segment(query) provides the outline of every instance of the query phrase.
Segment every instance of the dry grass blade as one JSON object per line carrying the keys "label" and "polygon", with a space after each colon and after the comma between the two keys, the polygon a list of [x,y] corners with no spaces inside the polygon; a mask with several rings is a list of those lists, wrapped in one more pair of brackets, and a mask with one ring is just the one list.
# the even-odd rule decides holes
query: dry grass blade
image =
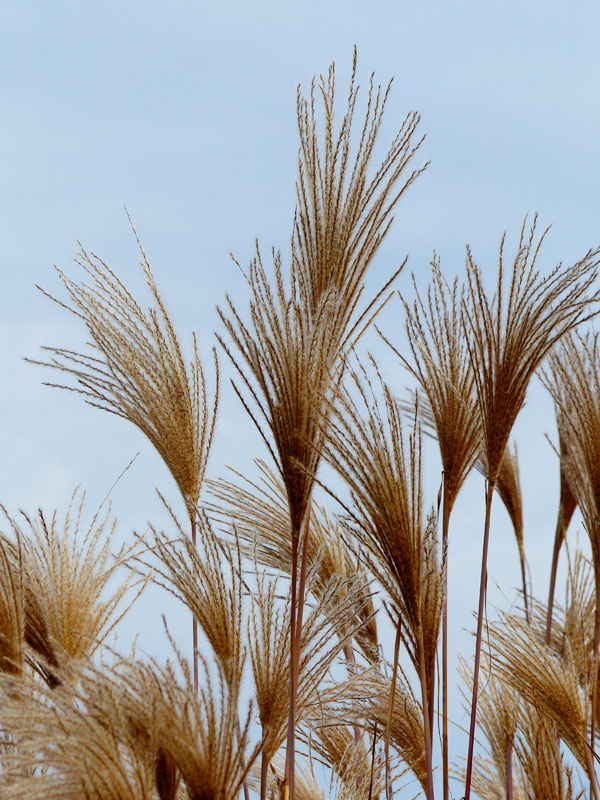
{"label": "dry grass blade", "polygon": [[128,420],[139,428],[153,444],[170,471],[181,493],[191,520],[193,521],[213,435],[218,397],[218,366],[215,355],[216,390],[213,402],[209,401],[205,377],[194,336],[192,361],[187,368],[178,337],[160,294],[145,254],[140,244],[142,269],[154,304],[144,311],[122,282],[100,258],[81,249],[76,261],[88,276],[90,283],[79,283],[58,272],[70,300],[68,305],[43,292],[83,321],[91,338],[90,350],[81,352],[49,347],[44,348],[51,356],[48,362],[31,362],[51,367],[72,378],[73,384],[59,387],[80,393],[88,403]]}
{"label": "dry grass blade", "polygon": [[113,582],[133,553],[125,544],[113,558],[110,548],[117,520],[110,520],[110,508],[101,516],[101,508],[97,511],[86,530],[83,521],[85,492],[78,495],[77,489],[61,524],[56,510],[49,519],[40,508],[37,517],[31,518],[21,511],[23,523],[4,512],[16,541],[12,548],[11,558],[21,560],[25,597],[25,640],[30,648],[42,674],[52,683],[58,679],[55,669],[67,670],[78,661],[90,658],[98,647],[115,628],[137,596],[124,603],[126,596],[135,585],[130,578],[114,587]]}

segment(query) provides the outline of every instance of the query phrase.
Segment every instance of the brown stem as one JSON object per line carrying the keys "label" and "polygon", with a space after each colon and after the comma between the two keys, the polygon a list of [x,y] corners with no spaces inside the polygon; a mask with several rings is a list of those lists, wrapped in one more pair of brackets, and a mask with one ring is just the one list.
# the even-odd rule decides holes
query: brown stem
{"label": "brown stem", "polygon": [[486,501],[484,530],[478,611],[474,666],[469,740],[464,800],[470,800],[471,786],[476,719],[479,675],[485,595],[487,579],[487,559],[489,540],[491,511],[494,487],[493,483],[488,480],[486,491]]}
{"label": "brown stem", "polygon": [[[192,626],[193,658],[193,671],[194,691],[197,696],[198,692],[198,624],[195,615],[193,615]],[[196,548],[197,540],[197,525],[195,519],[191,519],[191,538],[194,548]]]}
{"label": "brown stem", "polygon": [[585,751],[587,768],[590,779],[590,787],[594,800],[600,800],[600,795],[595,770],[593,752],[590,748],[589,744],[586,741],[585,746]]}
{"label": "brown stem", "polygon": [[525,615],[527,626],[530,622],[529,606],[527,589],[526,572],[526,565],[524,553],[520,551],[520,562],[522,582]]}
{"label": "brown stem", "polygon": [[556,582],[557,574],[557,570],[560,552],[564,538],[564,527],[561,516],[559,516],[555,536],[552,560],[550,579],[547,613],[545,639],[545,644],[550,645],[553,613],[553,606]]}
{"label": "brown stem", "polygon": [[371,753],[371,765],[370,776],[369,789],[368,800],[372,800],[373,791],[374,771],[374,766],[375,750],[377,738],[377,723],[375,723]]}
{"label": "brown stem", "polygon": [[[443,777],[443,800],[449,800],[449,755],[448,732],[448,612],[447,590],[448,582],[446,568],[444,574],[444,600],[442,614],[442,755]],[[446,485],[446,477],[444,472],[443,485],[442,531],[443,552],[447,555],[447,548],[451,508]]]}
{"label": "brown stem", "polygon": [[430,721],[428,691],[423,641],[422,630],[421,626],[419,637],[419,676],[420,680],[423,711],[424,734],[425,742],[426,766],[427,781],[426,796],[427,800],[434,800],[433,772],[432,755],[432,729]]}
{"label": "brown stem", "polygon": [[600,641],[600,577],[596,573],[595,588],[595,602],[594,627],[593,658],[592,689],[592,698],[590,736],[590,741],[592,772],[590,775],[591,791],[595,782],[595,770],[593,769],[595,753],[595,738],[596,722],[598,710],[598,661]]}
{"label": "brown stem", "polygon": [[261,764],[260,787],[260,800],[266,800],[267,783],[268,761],[266,751],[265,753],[264,748],[261,757]]}
{"label": "brown stem", "polygon": [[294,779],[293,775],[295,758],[295,704],[294,681],[294,670],[296,641],[295,632],[297,581],[298,551],[298,536],[292,533],[292,561],[291,584],[290,631],[290,703],[288,719],[287,746],[284,779],[288,787],[288,792],[292,795]]}
{"label": "brown stem", "polygon": [[506,747],[506,800],[513,800],[513,783],[512,760],[513,747],[512,740],[508,737]]}
{"label": "brown stem", "polygon": [[391,724],[393,715],[393,711],[399,656],[399,652],[401,637],[401,618],[399,617],[397,622],[394,649],[394,657],[392,679],[388,704],[388,715],[386,728],[385,749],[385,777],[386,797],[390,800],[391,796],[391,788],[389,780],[389,751]]}
{"label": "brown stem", "polygon": [[290,679],[290,710],[288,724],[287,755],[286,762],[287,782],[290,800],[294,800],[295,788],[295,735],[297,698],[299,679],[303,617],[306,583],[308,554],[309,524],[308,514],[302,546],[299,582],[297,573],[298,569],[298,554],[299,536],[293,536],[292,545],[292,584],[291,617]]}

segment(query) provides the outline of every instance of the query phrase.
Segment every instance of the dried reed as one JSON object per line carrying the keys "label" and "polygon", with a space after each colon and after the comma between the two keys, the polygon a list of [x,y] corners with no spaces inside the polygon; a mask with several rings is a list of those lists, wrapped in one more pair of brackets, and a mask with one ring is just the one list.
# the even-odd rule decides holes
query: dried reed
{"label": "dried reed", "polygon": [[467,299],[464,304],[464,326],[468,333],[469,349],[475,375],[475,383],[483,443],[481,457],[487,478],[486,503],[474,668],[474,674],[465,794],[465,800],[469,800],[476,718],[484,596],[487,573],[487,555],[492,497],[511,430],[518,414],[524,404],[528,383],[543,359],[561,337],[594,314],[600,293],[592,288],[597,276],[598,250],[591,250],[571,267],[557,266],[544,279],[537,270],[537,259],[548,230],[536,239],[537,216],[528,230],[524,219],[509,281],[509,291],[505,293],[504,252],[505,236],[501,240],[496,291],[490,300],[484,288],[481,272],[467,247]]}

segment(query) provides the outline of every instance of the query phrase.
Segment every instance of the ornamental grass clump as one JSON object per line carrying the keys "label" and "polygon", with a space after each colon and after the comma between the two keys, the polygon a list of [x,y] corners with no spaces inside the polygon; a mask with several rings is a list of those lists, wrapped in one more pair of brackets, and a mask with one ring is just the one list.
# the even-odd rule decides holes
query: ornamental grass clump
{"label": "ornamental grass clump", "polygon": [[[407,190],[425,168],[411,165],[422,141],[417,138],[418,114],[409,113],[381,157],[376,154],[391,90],[371,79],[361,113],[355,53],[348,93],[340,114],[334,66],[297,99],[299,142],[296,206],[287,256],[275,251],[269,268],[258,246],[245,275],[250,296],[247,310],[227,299],[218,312],[234,390],[267,447],[270,462],[255,458],[250,468],[233,463],[228,478],[205,478],[216,426],[219,374],[216,358],[214,395],[208,389],[195,335],[188,360],[142,249],[142,266],[152,303],[145,309],[104,261],[81,249],[82,281],[58,272],[68,299],[56,301],[83,322],[90,344],[72,349],[48,347],[42,363],[89,403],[134,423],[157,449],[175,482],[188,518],[182,523],[167,493],[158,493],[167,514],[164,530],[151,521],[115,552],[114,524],[105,502],[87,524],[81,494],[75,491],[66,515],[3,511],[0,529],[0,797],[15,800],[383,800],[452,797],[451,775],[484,800],[579,800],[582,780],[600,800],[595,765],[599,724],[600,594],[600,339],[591,331],[574,332],[598,311],[598,249],[544,277],[537,269],[546,235],[525,220],[509,265],[503,238],[492,292],[468,248],[465,272],[448,282],[435,255],[426,291],[400,285],[405,342],[379,331],[419,386],[408,398],[374,355],[361,354],[363,332],[393,296],[404,261],[399,259],[373,292],[367,274]],[[484,533],[475,657],[461,666],[470,725],[466,763],[451,760],[452,731],[465,722],[449,709],[449,624],[446,575],[451,512],[474,465],[486,478]],[[513,430],[533,373],[539,371],[553,398],[557,419],[560,486],[549,601],[540,601],[526,579],[525,500]],[[517,541],[523,593],[509,611],[484,610],[491,509],[494,490],[504,502]],[[187,658],[159,601],[147,612],[154,632],[161,617],[165,633],[161,657],[145,656],[143,642],[124,654],[112,637],[128,607],[150,582],[194,620]],[[591,556],[570,547],[564,602],[556,590],[558,557],[577,506],[589,537]],[[426,499],[427,446],[437,443],[443,476],[437,504]]]}

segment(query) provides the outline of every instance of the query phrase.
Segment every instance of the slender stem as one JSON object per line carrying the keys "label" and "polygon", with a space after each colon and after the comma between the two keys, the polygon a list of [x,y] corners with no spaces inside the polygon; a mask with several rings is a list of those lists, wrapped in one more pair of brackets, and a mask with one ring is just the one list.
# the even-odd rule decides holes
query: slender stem
{"label": "slender stem", "polygon": [[296,611],[298,548],[298,536],[292,533],[292,561],[291,584],[290,631],[290,666],[289,670],[290,684],[290,702],[288,720],[287,745],[284,780],[287,782],[288,790],[291,796],[293,790],[295,753],[295,704],[294,681],[294,672],[296,641],[295,631]]}
{"label": "slender stem", "polygon": [[[193,671],[194,691],[197,696],[198,692],[198,623],[195,615],[193,615],[192,624],[193,661]],[[191,538],[194,548],[196,548],[197,540],[197,524],[194,518],[191,521]]]}
{"label": "slender stem", "polygon": [[596,777],[593,753],[588,743],[586,741],[585,748],[586,762],[590,779],[590,787],[591,793],[595,800],[600,800],[600,794]]}
{"label": "slender stem", "polygon": [[560,552],[564,538],[564,527],[562,517],[559,516],[556,529],[553,552],[551,569],[546,623],[545,642],[548,646],[550,644],[553,613],[553,606],[556,582],[557,574],[557,570]]}
{"label": "slender stem", "polygon": [[401,636],[401,618],[399,617],[397,623],[394,650],[394,657],[392,679],[388,705],[388,715],[386,728],[385,747],[385,778],[386,796],[391,799],[391,788],[389,778],[389,752],[391,725],[393,714],[393,709],[395,698],[395,693]]}
{"label": "slender stem", "polygon": [[[449,800],[449,755],[448,732],[448,601],[447,596],[448,588],[447,567],[444,574],[444,600],[442,614],[442,754],[443,776],[443,800]],[[446,486],[446,477],[444,472],[443,485],[442,532],[443,553],[447,553],[447,547],[451,509]]]}
{"label": "slender stem", "polygon": [[421,626],[419,637],[419,675],[421,686],[425,745],[427,784],[426,791],[426,796],[427,800],[434,800],[433,772],[432,755],[432,729],[430,721],[428,691],[423,641],[422,630]]}
{"label": "slender stem", "polygon": [[294,800],[295,788],[295,735],[297,698],[299,679],[303,617],[306,583],[309,533],[308,528],[310,518],[307,514],[301,554],[300,575],[298,581],[298,560],[299,538],[296,534],[292,538],[292,575],[291,620],[290,633],[291,637],[290,658],[290,709],[288,721],[287,756],[286,761],[286,774],[290,800]]}
{"label": "slender stem", "polygon": [[261,763],[260,786],[260,800],[266,800],[267,783],[268,761],[266,751],[265,753],[264,748],[261,757]]}
{"label": "slender stem", "polygon": [[471,786],[476,719],[479,673],[481,650],[483,617],[484,613],[484,603],[487,578],[487,559],[489,540],[491,511],[494,487],[493,483],[488,481],[486,491],[486,502],[480,585],[474,667],[469,740],[464,800],[470,800]]}
{"label": "slender stem", "polygon": [[598,676],[599,666],[598,662],[600,642],[600,576],[596,575],[595,586],[595,602],[596,604],[594,618],[593,664],[592,683],[592,691],[590,739],[592,774],[590,775],[591,787],[592,792],[595,781],[594,759],[595,753],[595,740],[596,722],[598,711]]}
{"label": "slender stem", "polygon": [[374,766],[375,750],[377,738],[377,723],[375,723],[371,753],[371,765],[370,776],[369,789],[368,800],[372,800],[373,791],[374,771]]}
{"label": "slender stem", "polygon": [[506,800],[513,800],[513,783],[512,760],[513,747],[512,740],[508,737],[506,747]]}
{"label": "slender stem", "polygon": [[530,621],[529,606],[527,589],[526,572],[526,564],[524,554],[523,552],[520,552],[520,562],[522,581],[523,592],[524,606],[526,622],[529,626]]}

